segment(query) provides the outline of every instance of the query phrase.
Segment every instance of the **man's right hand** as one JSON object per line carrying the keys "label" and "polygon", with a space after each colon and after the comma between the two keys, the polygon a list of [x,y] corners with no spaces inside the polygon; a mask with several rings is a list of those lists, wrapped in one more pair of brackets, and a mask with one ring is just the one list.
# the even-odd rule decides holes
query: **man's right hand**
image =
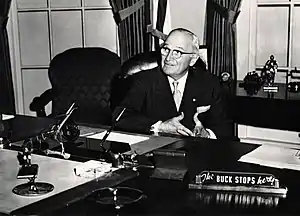
{"label": "man's right hand", "polygon": [[158,128],[158,131],[164,133],[168,133],[180,135],[189,136],[193,136],[193,132],[191,131],[179,122],[184,118],[184,114],[182,112],[181,115],[172,118],[166,121],[161,123]]}

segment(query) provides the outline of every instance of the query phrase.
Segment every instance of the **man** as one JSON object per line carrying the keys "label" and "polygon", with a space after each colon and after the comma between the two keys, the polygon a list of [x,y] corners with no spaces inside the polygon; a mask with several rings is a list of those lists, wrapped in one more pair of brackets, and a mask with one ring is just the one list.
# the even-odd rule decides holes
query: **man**
{"label": "man", "polygon": [[116,125],[116,128],[132,132],[149,133],[164,133],[181,135],[186,136],[199,136],[209,138],[225,137],[230,136],[231,130],[230,122],[227,118],[226,111],[223,102],[222,90],[219,84],[218,79],[204,69],[198,68],[192,68],[199,57],[199,40],[193,33],[185,29],[180,28],[172,30],[161,47],[161,64],[157,67],[134,75],[134,84],[126,97],[118,108],[114,112],[113,118],[116,118],[122,108],[127,108]]}

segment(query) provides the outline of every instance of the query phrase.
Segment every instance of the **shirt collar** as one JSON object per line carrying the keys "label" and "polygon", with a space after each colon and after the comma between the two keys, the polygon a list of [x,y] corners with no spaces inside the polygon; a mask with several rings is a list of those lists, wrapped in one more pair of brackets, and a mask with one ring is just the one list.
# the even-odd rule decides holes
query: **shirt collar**
{"label": "shirt collar", "polygon": [[188,75],[189,72],[187,72],[184,76],[177,80],[174,80],[172,77],[168,76],[167,75],[169,83],[169,84],[171,88],[172,93],[174,90],[173,82],[176,81],[178,82],[178,90],[183,94],[185,87],[186,82]]}

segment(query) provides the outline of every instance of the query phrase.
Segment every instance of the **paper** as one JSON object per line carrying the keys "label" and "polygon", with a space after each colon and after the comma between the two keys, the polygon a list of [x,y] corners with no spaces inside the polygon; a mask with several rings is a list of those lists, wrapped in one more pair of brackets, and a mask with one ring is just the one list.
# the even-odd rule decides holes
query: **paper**
{"label": "paper", "polygon": [[5,120],[6,120],[14,118],[14,115],[12,115],[2,114],[2,119]]}
{"label": "paper", "polygon": [[96,178],[101,176],[107,173],[117,170],[117,168],[113,168],[111,164],[109,163],[98,161],[93,160],[89,160],[89,161],[82,163],[78,165],[74,168],[74,171],[75,175],[87,178]]}
{"label": "paper", "polygon": [[258,164],[264,166],[266,166],[284,169],[300,170],[300,151],[296,149],[286,148],[275,146],[267,145],[263,145],[247,154],[242,156],[238,161],[243,162]]}
{"label": "paper", "polygon": [[[115,132],[111,132],[108,137],[107,140],[109,141],[113,141],[127,143],[130,145],[143,141],[148,140],[149,138],[149,137],[137,135],[131,135]],[[102,139],[104,136],[106,132],[106,131],[99,133],[90,136],[86,136],[89,138],[96,139]]]}

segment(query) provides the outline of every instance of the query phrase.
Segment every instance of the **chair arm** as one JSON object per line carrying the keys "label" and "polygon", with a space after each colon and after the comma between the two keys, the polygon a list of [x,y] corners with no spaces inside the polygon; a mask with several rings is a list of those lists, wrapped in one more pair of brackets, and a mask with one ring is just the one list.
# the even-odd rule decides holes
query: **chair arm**
{"label": "chair arm", "polygon": [[34,98],[33,99],[29,106],[30,110],[36,112],[38,117],[44,117],[46,116],[45,107],[50,101],[52,101],[54,94],[52,89],[49,89],[47,90],[39,96]]}

